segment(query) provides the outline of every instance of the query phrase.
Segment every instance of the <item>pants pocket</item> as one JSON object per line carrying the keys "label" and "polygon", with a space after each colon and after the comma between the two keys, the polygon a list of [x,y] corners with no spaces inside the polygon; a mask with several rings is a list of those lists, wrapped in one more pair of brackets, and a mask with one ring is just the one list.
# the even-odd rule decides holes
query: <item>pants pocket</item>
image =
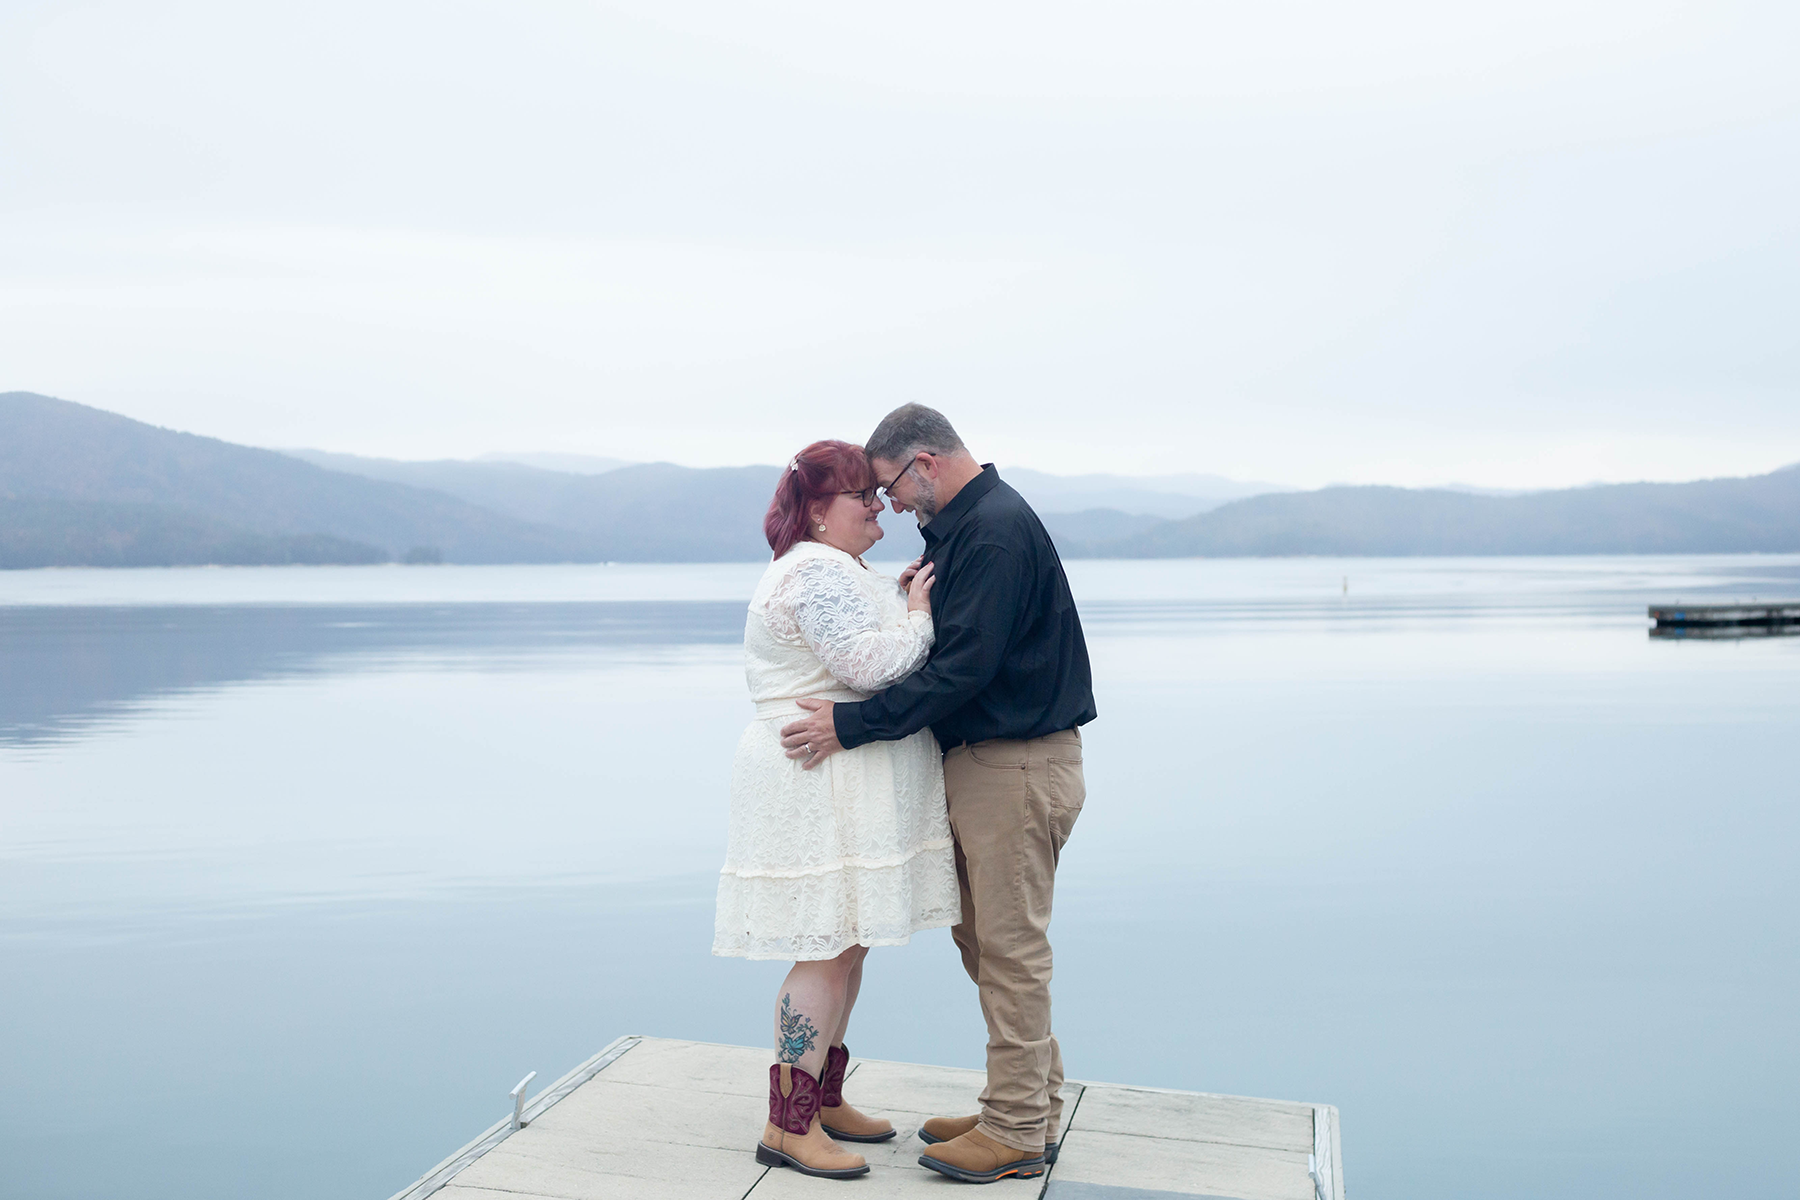
{"label": "pants pocket", "polygon": [[967,747],[960,753],[947,756],[944,764],[948,817],[957,843],[965,855],[971,885],[979,907],[984,889],[1012,885],[1029,807],[1026,765],[1018,743],[996,742]]}
{"label": "pants pocket", "polygon": [[1047,758],[1046,763],[1053,853],[1058,854],[1070,835],[1085,801],[1085,778],[1081,759]]}

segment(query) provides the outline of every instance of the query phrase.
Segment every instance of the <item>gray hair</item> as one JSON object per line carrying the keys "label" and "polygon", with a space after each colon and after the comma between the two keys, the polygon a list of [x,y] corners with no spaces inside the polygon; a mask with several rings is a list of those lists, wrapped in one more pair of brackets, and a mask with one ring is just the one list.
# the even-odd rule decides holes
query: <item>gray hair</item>
{"label": "gray hair", "polygon": [[865,452],[868,457],[896,463],[910,459],[920,451],[944,455],[965,451],[964,444],[946,418],[936,410],[918,403],[909,403],[894,410],[882,419],[865,444]]}

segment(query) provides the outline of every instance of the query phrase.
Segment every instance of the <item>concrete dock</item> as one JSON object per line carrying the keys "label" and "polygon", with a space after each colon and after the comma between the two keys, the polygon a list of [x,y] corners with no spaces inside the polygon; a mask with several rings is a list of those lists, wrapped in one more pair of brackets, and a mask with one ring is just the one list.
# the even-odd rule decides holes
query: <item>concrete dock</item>
{"label": "concrete dock", "polygon": [[918,1126],[929,1116],[974,1113],[984,1077],[981,1071],[853,1059],[845,1096],[865,1111],[892,1119],[900,1135],[890,1142],[847,1147],[868,1158],[872,1171],[856,1181],[822,1180],[758,1164],[753,1153],[767,1114],[768,1049],[640,1037],[621,1038],[525,1103],[519,1129],[509,1115],[391,1200],[584,1200],[638,1197],[652,1200],[772,1200],[778,1197],[885,1197],[977,1195],[993,1200],[1041,1196],[1048,1200],[1171,1200],[1180,1196],[1221,1200],[1344,1200],[1338,1112],[1331,1106],[1097,1083],[1067,1083],[1060,1160],[1042,1177],[976,1186],[958,1183],[919,1166]]}

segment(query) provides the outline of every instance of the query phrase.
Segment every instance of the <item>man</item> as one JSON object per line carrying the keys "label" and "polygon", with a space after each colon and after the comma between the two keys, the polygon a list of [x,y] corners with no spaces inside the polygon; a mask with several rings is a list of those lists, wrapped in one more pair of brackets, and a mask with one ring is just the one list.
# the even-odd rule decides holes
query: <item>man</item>
{"label": "man", "polygon": [[783,746],[809,769],[838,749],[901,738],[930,725],[944,753],[945,785],[961,891],[962,921],[951,930],[969,975],[976,983],[989,1032],[986,1081],[979,1116],[929,1119],[920,1134],[930,1146],[920,1163],[968,1183],[1040,1175],[1053,1160],[1061,1121],[1063,1068],[1050,1013],[1051,948],[1047,937],[1057,860],[1085,798],[1080,726],[1095,718],[1089,662],[1075,605],[1054,546],[1036,514],[990,465],[977,464],[944,416],[927,407],[910,403],[885,417],[864,447],[895,512],[916,512],[936,576],[932,604],[937,640],[927,664],[912,676],[859,704],[801,700],[810,715],[781,729]]}

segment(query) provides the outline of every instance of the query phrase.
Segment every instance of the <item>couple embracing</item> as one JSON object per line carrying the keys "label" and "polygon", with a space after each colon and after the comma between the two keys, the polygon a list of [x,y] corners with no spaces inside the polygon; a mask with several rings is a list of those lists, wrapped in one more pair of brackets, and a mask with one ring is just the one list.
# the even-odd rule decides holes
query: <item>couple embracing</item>
{"label": "couple embracing", "polygon": [[[881,1142],[897,1136],[891,1122],[864,1114],[844,1100],[845,1036],[869,947],[904,944],[918,930],[949,925],[988,1025],[987,1079],[978,1114],[934,1117],[921,1127],[922,1165],[967,1183],[1040,1175],[1056,1157],[1063,1067],[1051,1026],[1049,925],[1058,856],[1085,799],[1079,726],[1095,718],[1088,656],[1074,602],[1055,549],[1037,516],[991,465],[979,465],[941,413],[913,403],[888,414],[863,447],[827,440],[802,449],[779,481],[764,527],[775,556],[751,602],[745,637],[746,672],[757,714],[738,745],[733,771],[729,847],[718,890],[714,954],[794,962],[776,997],[768,1118],[757,1159],[830,1179],[866,1174],[866,1161],[837,1142]],[[927,551],[896,580],[866,567],[861,558],[883,534],[876,520],[885,502],[917,516]]]}

